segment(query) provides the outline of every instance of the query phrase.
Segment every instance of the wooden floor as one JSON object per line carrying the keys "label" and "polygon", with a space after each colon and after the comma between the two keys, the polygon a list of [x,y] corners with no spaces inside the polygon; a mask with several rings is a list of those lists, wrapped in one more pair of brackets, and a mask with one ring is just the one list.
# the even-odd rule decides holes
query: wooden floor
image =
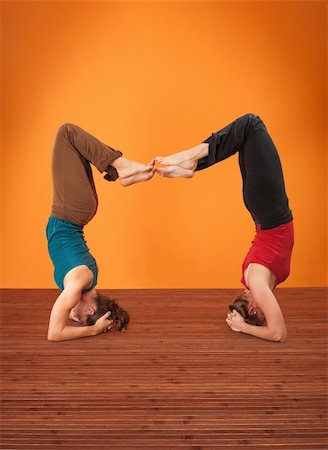
{"label": "wooden floor", "polygon": [[327,414],[327,289],[279,289],[277,294],[286,318],[289,335],[287,344],[271,343],[230,331],[225,322],[226,306],[238,290],[134,290],[102,292],[113,295],[131,314],[131,324],[127,333],[109,333],[90,338],[58,343],[48,342],[46,338],[48,316],[57,290],[1,290],[2,333],[1,337],[2,401],[1,415],[2,421],[1,449],[120,449],[160,450],[165,449],[264,449],[268,450],[287,449],[328,449]]}

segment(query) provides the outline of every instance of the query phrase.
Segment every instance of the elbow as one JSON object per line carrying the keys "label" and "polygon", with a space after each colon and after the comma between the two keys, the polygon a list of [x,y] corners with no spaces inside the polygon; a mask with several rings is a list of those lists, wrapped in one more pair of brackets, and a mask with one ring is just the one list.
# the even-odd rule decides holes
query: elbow
{"label": "elbow", "polygon": [[56,333],[52,331],[48,330],[48,332],[47,337],[48,341],[57,342],[55,341],[60,341],[60,337],[59,337],[58,333]]}
{"label": "elbow", "polygon": [[273,341],[280,343],[283,343],[287,341],[287,332],[285,331],[280,331],[282,332],[278,332],[273,335]]}
{"label": "elbow", "polygon": [[271,330],[269,327],[268,332],[269,332],[268,335],[269,340],[274,341],[272,342],[282,343],[286,342],[287,338],[287,330],[285,325],[283,324],[281,324],[281,326],[272,327]]}

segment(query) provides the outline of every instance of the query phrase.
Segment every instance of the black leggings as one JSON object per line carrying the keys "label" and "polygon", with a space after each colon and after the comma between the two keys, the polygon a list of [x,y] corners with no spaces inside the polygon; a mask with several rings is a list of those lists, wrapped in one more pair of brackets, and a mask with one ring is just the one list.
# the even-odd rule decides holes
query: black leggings
{"label": "black leggings", "polygon": [[252,215],[254,221],[263,229],[270,229],[292,220],[292,214],[288,204],[288,199],[286,194],[283,173],[279,156],[277,150],[260,117],[253,114],[246,114],[212,135],[203,142],[209,143],[209,155],[199,160],[196,170],[202,170],[227,158],[239,151],[239,164],[243,181],[243,197],[246,207]]}

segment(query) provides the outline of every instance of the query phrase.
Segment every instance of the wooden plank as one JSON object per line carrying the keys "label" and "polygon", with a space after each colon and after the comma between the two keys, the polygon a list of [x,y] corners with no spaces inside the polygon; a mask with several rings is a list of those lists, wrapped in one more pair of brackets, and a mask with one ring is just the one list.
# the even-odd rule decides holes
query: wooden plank
{"label": "wooden plank", "polygon": [[130,327],[126,333],[110,333],[91,338],[59,343],[47,342],[46,335],[49,312],[58,292],[54,290],[16,290],[6,289],[1,291],[1,406],[0,417],[2,430],[0,448],[10,450],[77,448],[93,450],[97,448],[126,450],[135,449],[155,450],[164,449],[276,449],[319,450],[328,448],[327,417],[327,322],[325,314],[328,290],[324,288],[306,289],[278,289],[277,294],[285,316],[289,335],[285,344],[270,343],[230,331],[224,321],[228,305],[238,290],[119,290],[102,292],[115,298],[131,315]]}

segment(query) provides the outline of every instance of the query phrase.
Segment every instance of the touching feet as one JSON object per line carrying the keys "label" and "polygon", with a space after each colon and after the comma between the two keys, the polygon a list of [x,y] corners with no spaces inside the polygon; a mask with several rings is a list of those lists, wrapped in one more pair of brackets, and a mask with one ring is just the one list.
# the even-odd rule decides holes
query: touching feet
{"label": "touching feet", "polygon": [[139,163],[135,161],[127,159],[123,157],[119,157],[111,164],[118,172],[120,182],[122,186],[128,186],[139,182],[143,182],[149,180],[154,176],[155,170],[154,164],[153,162],[147,165]]}
{"label": "touching feet", "polygon": [[[157,156],[147,165],[122,157],[117,158],[112,164],[112,165],[117,171],[121,185],[126,186],[150,180],[154,175],[156,171],[160,176],[168,178],[192,178],[196,169],[198,160],[208,155],[208,149],[209,147],[207,143],[202,143],[190,149],[177,153],[163,157]],[[155,167],[156,162],[166,167]]]}
{"label": "touching feet", "polygon": [[185,178],[191,178],[195,171],[198,162],[190,158],[190,153],[189,155],[187,151],[182,152],[171,155],[164,157],[157,156],[154,161],[163,165],[165,165],[168,167],[156,167],[156,172],[163,177],[172,178],[180,177]]}
{"label": "touching feet", "polygon": [[155,157],[155,161],[161,164],[169,166],[178,166],[187,170],[193,170],[195,167],[197,163],[195,160],[192,156],[193,156],[189,149],[181,152],[170,155],[165,157],[157,156]]}
{"label": "touching feet", "polygon": [[198,160],[203,157],[208,155],[208,149],[209,147],[207,143],[202,143],[190,149],[177,153],[165,157],[157,156],[155,157],[154,161],[168,167],[160,168],[156,167],[156,172],[160,175],[164,177],[172,178],[179,177],[186,178],[190,178],[193,176],[196,169]]}

